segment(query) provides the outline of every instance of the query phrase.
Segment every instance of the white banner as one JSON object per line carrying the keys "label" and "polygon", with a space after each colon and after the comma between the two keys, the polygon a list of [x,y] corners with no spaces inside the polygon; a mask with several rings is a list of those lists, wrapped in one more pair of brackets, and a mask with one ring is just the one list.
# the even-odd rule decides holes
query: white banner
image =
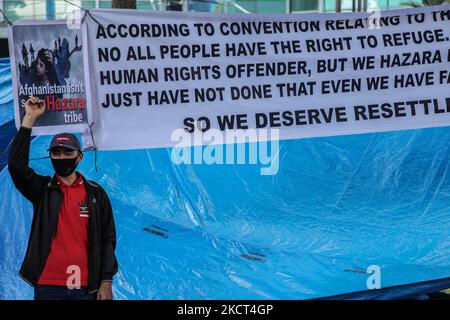
{"label": "white banner", "polygon": [[450,5],[370,13],[314,14],[223,14],[114,10],[91,10],[85,22],[89,64],[94,122],[93,135],[88,132],[83,136],[86,145],[92,144],[91,137],[100,150],[146,148],[225,143],[231,141],[217,138],[217,134],[242,132],[250,142],[273,139],[273,135],[260,132],[277,129],[280,139],[288,139],[421,128],[450,125],[450,70],[449,65]]}

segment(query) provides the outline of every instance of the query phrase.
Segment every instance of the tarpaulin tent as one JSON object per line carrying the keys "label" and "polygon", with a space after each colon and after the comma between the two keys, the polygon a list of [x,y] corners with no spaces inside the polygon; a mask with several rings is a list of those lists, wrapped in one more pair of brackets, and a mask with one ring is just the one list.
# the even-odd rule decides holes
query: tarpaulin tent
{"label": "tarpaulin tent", "polygon": [[13,108],[12,91],[11,72],[9,59],[0,59],[0,105],[0,170],[2,169],[7,161],[7,154],[5,151],[11,139],[11,137],[16,131],[14,124],[14,115]]}
{"label": "tarpaulin tent", "polygon": [[[121,269],[115,278],[114,295],[120,299],[274,299],[341,298],[369,299],[409,297],[450,287],[450,174],[449,165],[450,128],[440,128],[298,140],[280,141],[280,166],[277,175],[262,176],[258,165],[175,165],[171,160],[171,149],[98,152],[97,173],[94,168],[94,154],[88,151],[79,169],[86,177],[103,185],[111,198],[117,226],[118,238],[117,255]],[[6,167],[0,174],[0,299],[32,299],[32,290],[17,274],[26,246],[31,222],[32,206],[15,190]],[[0,64],[0,140],[3,151],[16,130],[6,130],[5,123],[13,124],[12,97],[9,62],[1,59]],[[381,273],[381,290],[367,290],[367,266],[379,266]],[[51,137],[39,136],[32,141],[31,158],[44,157]],[[50,160],[31,160],[31,166],[39,173],[52,175]]]}

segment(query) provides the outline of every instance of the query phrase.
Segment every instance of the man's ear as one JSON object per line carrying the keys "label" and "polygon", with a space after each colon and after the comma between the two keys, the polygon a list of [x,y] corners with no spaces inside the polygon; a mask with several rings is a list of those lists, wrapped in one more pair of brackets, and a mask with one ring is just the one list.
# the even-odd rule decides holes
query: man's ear
{"label": "man's ear", "polygon": [[82,161],[81,160],[83,159],[83,154],[80,150],[79,153],[78,157],[79,157],[78,163]]}

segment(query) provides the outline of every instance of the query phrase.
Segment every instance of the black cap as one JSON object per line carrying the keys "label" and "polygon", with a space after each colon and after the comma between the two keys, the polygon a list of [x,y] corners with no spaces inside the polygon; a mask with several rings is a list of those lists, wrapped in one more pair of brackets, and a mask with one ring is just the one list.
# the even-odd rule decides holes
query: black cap
{"label": "black cap", "polygon": [[70,133],[61,133],[54,136],[51,142],[50,147],[47,151],[50,151],[51,149],[59,147],[74,150],[81,150],[80,142],[79,141],[76,136]]}

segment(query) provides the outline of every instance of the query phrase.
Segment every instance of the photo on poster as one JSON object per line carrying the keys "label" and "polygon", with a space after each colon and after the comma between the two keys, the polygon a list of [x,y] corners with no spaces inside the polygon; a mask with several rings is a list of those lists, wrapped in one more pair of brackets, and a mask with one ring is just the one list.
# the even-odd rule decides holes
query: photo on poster
{"label": "photo on poster", "polygon": [[80,28],[69,28],[66,21],[42,22],[32,21],[14,25],[10,28],[9,35],[13,74],[13,84],[15,99],[15,114],[17,127],[19,127],[25,113],[25,103],[29,96],[36,96],[45,102],[45,112],[36,122],[33,129],[33,134],[51,134],[64,131],[77,132],[82,132],[88,123],[88,112],[87,107],[83,55],[82,32]]}

